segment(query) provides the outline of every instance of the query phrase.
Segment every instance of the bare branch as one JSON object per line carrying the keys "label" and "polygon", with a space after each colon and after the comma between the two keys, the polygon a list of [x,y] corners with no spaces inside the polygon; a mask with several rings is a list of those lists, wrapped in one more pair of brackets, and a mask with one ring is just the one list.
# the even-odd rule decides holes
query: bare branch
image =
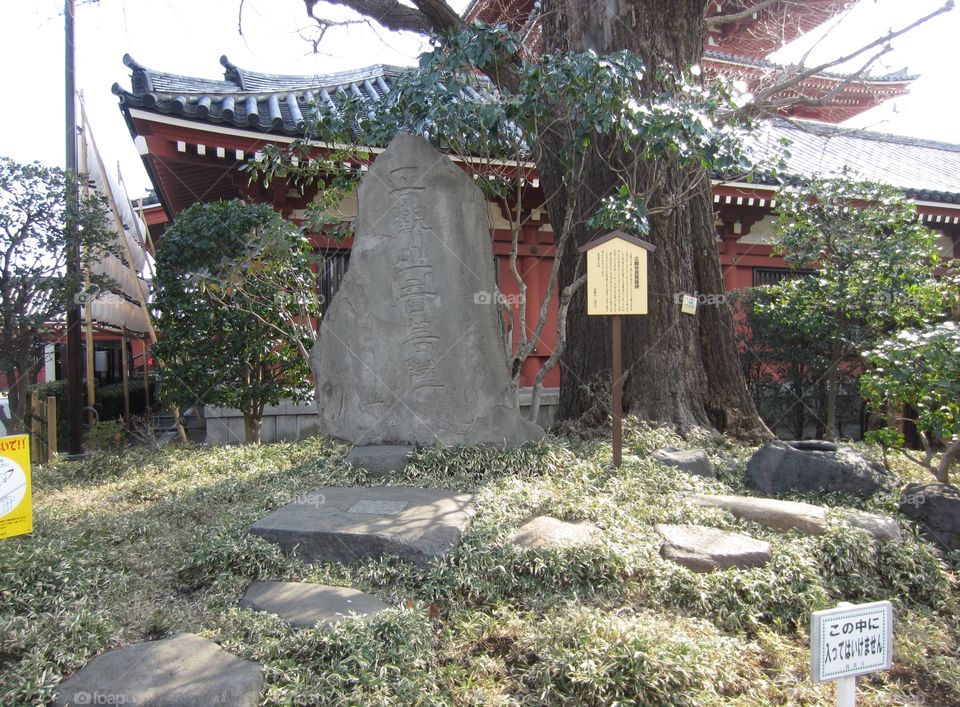
{"label": "bare branch", "polygon": [[883,36],[864,45],[852,52],[835,59],[790,75],[787,79],[777,82],[755,95],[754,106],[761,107],[765,102],[776,94],[794,87],[801,83],[805,80],[834,67],[844,64],[873,49],[881,46],[927,22],[932,19],[953,9],[954,5],[954,0],[947,0],[943,6],[898,30],[892,30]]}
{"label": "bare branch", "polygon": [[[419,9],[410,7],[401,3],[397,0],[325,0],[332,4],[341,5],[349,8],[391,30],[398,31],[406,31],[422,34],[448,29],[452,25],[444,26],[437,26],[429,15]],[[308,16],[321,23],[323,19],[314,16],[314,9],[321,0],[304,0]]]}
{"label": "bare branch", "polygon": [[727,24],[751,17],[755,13],[759,12],[771,6],[782,2],[782,0],[761,0],[761,1],[741,11],[724,15],[719,15],[706,18],[705,22],[707,27]]}

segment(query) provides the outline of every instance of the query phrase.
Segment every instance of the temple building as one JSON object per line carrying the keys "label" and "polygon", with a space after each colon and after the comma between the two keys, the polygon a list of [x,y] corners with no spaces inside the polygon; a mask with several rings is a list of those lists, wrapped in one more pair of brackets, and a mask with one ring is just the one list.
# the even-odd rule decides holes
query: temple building
{"label": "temple building", "polygon": [[[124,62],[131,71],[131,88],[113,85],[125,119],[154,186],[159,204],[144,210],[144,217],[156,241],[168,221],[194,203],[236,198],[272,204],[283,215],[296,221],[316,194],[292,188],[281,176],[265,188],[239,169],[270,144],[283,146],[304,135],[307,125],[318,112],[339,111],[346,100],[377,104],[387,98],[401,74],[417,69],[380,65],[328,75],[296,76],[266,74],[240,68],[224,57],[222,81],[153,71],[125,55]],[[775,152],[783,139],[791,141],[785,173],[802,176],[850,168],[862,177],[891,184],[915,200],[922,220],[940,234],[940,247],[945,257],[957,257],[960,237],[960,146],[838,127],[837,123],[906,91],[912,78],[903,74],[852,80],[838,74],[817,74],[791,87],[795,101],[784,101],[781,118],[768,121],[753,139],[752,149],[758,158]],[[719,251],[727,289],[774,283],[790,273],[783,260],[771,254],[771,231],[777,186],[760,182],[744,183],[714,180],[713,189]],[[735,23],[716,26],[705,37],[704,74],[734,76],[756,89],[782,69],[765,58],[784,43],[832,17],[845,3],[820,0],[793,4],[785,15],[782,2]],[[553,232],[536,196],[539,184],[535,166],[527,162],[511,166],[527,180],[533,194],[520,240],[518,266],[528,288],[528,300],[541,301],[553,260]],[[523,35],[528,51],[537,51],[539,39],[538,3],[531,0],[477,1],[466,10],[465,18],[505,23]],[[508,265],[512,236],[507,216],[491,203],[492,242],[501,292],[508,297],[518,293]],[[349,262],[350,241],[331,241],[317,233],[314,243],[327,257],[317,282],[324,296],[332,297]],[[541,344],[523,366],[521,386],[528,386],[553,348],[555,323],[548,321]],[[721,0],[710,3],[709,14],[726,14],[739,5]],[[339,209],[347,220],[356,216],[356,203],[349,200]],[[550,389],[559,386],[559,369],[552,370],[545,383]],[[537,308],[529,307],[527,328],[536,325]],[[328,145],[312,142],[319,155]],[[380,148],[368,148],[374,159]],[[549,308],[555,317],[556,301]]]}

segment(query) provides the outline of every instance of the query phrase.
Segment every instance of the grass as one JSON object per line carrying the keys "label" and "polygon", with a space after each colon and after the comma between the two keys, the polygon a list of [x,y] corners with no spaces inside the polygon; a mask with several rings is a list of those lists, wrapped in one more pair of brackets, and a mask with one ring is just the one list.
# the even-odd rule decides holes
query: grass
{"label": "grass", "polygon": [[[57,683],[103,650],[184,631],[197,633],[265,666],[264,704],[588,704],[701,705],[832,704],[832,687],[809,682],[807,626],[810,612],[843,601],[893,600],[897,611],[895,668],[860,680],[860,704],[960,704],[960,628],[955,557],[950,565],[907,527],[902,546],[875,546],[864,533],[838,525],[819,538],[773,533],[714,509],[695,508],[685,499],[690,492],[743,492],[744,467],[752,450],[705,432],[681,439],[668,430],[628,423],[624,467],[609,468],[609,444],[557,439],[506,454],[477,449],[420,451],[398,482],[475,492],[478,512],[456,552],[421,569],[390,558],[347,566],[306,564],[245,533],[248,526],[268,512],[320,486],[381,484],[342,464],[345,447],[316,439],[294,444],[153,451],[138,449],[41,467],[34,473],[35,535],[0,542],[0,705],[33,705],[48,702]],[[274,617],[235,607],[246,585],[257,578],[350,585],[375,594],[396,607],[369,620],[346,621],[333,629],[295,630]],[[744,531],[773,544],[775,559],[764,568],[699,575],[660,559],[654,524],[661,522],[695,522]],[[503,543],[515,526],[538,514],[593,522],[600,528],[599,543],[575,549],[533,552]],[[649,452],[668,445],[705,447],[719,470],[719,481],[692,478],[652,462]],[[894,513],[895,497],[881,495],[867,502],[832,500]]]}

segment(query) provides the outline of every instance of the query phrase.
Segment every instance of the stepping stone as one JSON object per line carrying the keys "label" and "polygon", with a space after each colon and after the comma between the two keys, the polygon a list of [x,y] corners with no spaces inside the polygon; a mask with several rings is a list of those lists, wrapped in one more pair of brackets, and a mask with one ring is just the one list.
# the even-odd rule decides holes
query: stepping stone
{"label": "stepping stone", "polygon": [[447,490],[399,487],[325,487],[278,509],[253,525],[249,532],[278,544],[287,555],[294,551],[307,562],[352,562],[394,554],[414,564],[424,565],[454,549],[473,514],[472,495]]}
{"label": "stepping stone", "polygon": [[218,644],[190,633],[182,633],[166,639],[135,644],[99,655],[57,687],[54,704],[60,707],[89,704],[134,705],[149,705],[153,707],[253,707],[259,704],[263,677],[261,667],[255,662],[239,658],[223,650]]}
{"label": "stepping stone", "polygon": [[[725,509],[741,520],[750,521],[771,529],[781,531],[795,531],[808,535],[823,535],[827,529],[827,508],[806,503],[767,498],[721,495],[693,495],[691,499],[695,505]],[[849,524],[867,531],[878,542],[892,541],[897,543],[903,539],[895,519],[879,515],[851,509],[843,509],[841,513]]]}
{"label": "stepping stone", "polygon": [[676,468],[688,474],[708,478],[716,478],[716,473],[712,464],[704,450],[700,449],[681,450],[673,447],[669,447],[654,452],[653,456],[656,461],[669,467]]}
{"label": "stepping stone", "polygon": [[539,516],[528,521],[516,529],[509,541],[513,545],[536,550],[569,547],[590,543],[594,538],[597,528],[593,524],[584,522],[578,523],[565,522],[549,516]]}
{"label": "stepping stone", "polygon": [[410,446],[394,445],[370,445],[353,447],[344,460],[356,468],[362,468],[376,476],[385,476],[404,469],[414,448]]}
{"label": "stepping stone", "polygon": [[388,605],[373,596],[349,587],[338,587],[307,583],[291,582],[268,582],[252,582],[239,602],[239,606],[275,614],[295,627],[312,628],[320,624],[331,625],[355,615],[367,616],[388,609]]}
{"label": "stepping stone", "polygon": [[766,564],[772,557],[771,545],[748,536],[708,527],[692,525],[675,525],[657,524],[657,531],[664,539],[660,552],[663,558],[684,566],[695,572],[706,573],[719,569],[756,567]]}

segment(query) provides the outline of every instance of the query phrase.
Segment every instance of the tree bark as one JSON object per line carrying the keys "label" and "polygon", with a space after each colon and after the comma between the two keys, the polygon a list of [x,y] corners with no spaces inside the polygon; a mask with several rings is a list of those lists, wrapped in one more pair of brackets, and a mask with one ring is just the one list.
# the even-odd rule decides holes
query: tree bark
{"label": "tree bark", "polygon": [[[682,314],[674,296],[678,293],[723,295],[723,286],[708,174],[700,167],[688,168],[670,156],[653,159],[640,167],[636,179],[642,191],[652,194],[651,206],[677,205],[652,219],[648,238],[657,248],[648,262],[649,315],[627,318],[624,329],[625,411],[649,420],[674,424],[681,428],[703,425],[750,439],[771,436],[756,411],[739,364],[731,312],[726,304],[702,306],[694,316]],[[701,61],[706,0],[602,0],[599,4],[585,0],[543,0],[544,44],[548,51],[593,51],[602,54],[628,49],[642,56],[648,68],[640,89],[650,96],[664,89],[655,69],[665,64],[681,71]],[[606,318],[586,315],[585,289],[575,294],[568,313],[569,343],[561,360],[562,376],[559,417],[570,420],[586,412],[585,383],[609,368],[611,352]],[[615,185],[618,173],[610,166],[623,152],[617,144],[596,143],[583,179],[572,185],[562,184],[562,153],[547,136],[537,147],[537,165],[547,193],[557,192],[561,197],[547,204],[551,221],[558,223],[572,188],[577,190],[578,213],[575,240],[579,246],[596,235],[582,224]],[[579,254],[570,248],[561,265],[561,283],[573,281]],[[690,196],[682,196],[687,185],[699,178],[699,185]]]}

